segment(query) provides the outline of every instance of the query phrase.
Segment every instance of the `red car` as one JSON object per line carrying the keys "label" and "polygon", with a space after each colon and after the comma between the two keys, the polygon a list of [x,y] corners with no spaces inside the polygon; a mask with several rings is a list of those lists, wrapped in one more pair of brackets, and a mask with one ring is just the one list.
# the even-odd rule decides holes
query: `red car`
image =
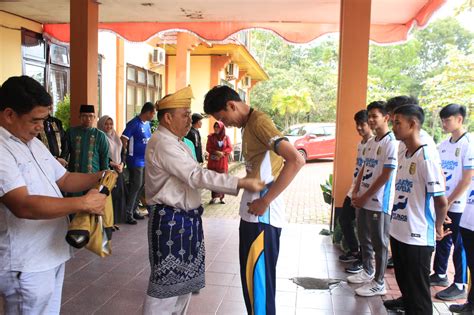
{"label": "red car", "polygon": [[294,125],[289,128],[285,135],[303,157],[307,160],[326,158],[333,159],[335,154],[335,123],[306,123],[304,124]]}

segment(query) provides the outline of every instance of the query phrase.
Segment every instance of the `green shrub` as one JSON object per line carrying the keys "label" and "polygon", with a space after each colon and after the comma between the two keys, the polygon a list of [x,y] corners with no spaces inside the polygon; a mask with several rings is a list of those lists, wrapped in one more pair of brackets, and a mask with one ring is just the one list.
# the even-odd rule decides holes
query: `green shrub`
{"label": "green shrub", "polygon": [[61,120],[64,130],[65,130],[69,129],[70,125],[70,95],[66,94],[63,100],[59,102],[58,101],[57,108],[55,113],[55,117]]}

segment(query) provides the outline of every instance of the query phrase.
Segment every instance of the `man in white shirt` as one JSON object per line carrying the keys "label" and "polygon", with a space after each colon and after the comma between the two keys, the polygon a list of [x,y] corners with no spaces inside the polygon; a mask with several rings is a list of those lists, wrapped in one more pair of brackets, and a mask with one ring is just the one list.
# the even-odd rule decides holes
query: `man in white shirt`
{"label": "man in white shirt", "polygon": [[64,273],[64,264],[71,256],[70,249],[65,240],[68,224],[67,215],[83,211],[94,214],[103,214],[106,196],[93,189],[82,197],[63,198],[61,191],[66,192],[78,192],[87,190],[94,186],[104,173],[102,172],[92,174],[68,173],[37,137],[42,130],[44,120],[48,118],[48,108],[52,103],[51,97],[38,81],[26,76],[8,78],[0,89],[0,282],[0,294],[5,296],[5,310],[7,314],[59,314]]}
{"label": "man in white shirt", "polygon": [[474,313],[474,287],[472,283],[474,272],[474,176],[471,181],[471,185],[468,191],[467,198],[466,206],[462,215],[460,223],[460,230],[463,242],[464,247],[466,252],[467,263],[469,268],[471,280],[471,286],[468,295],[466,303],[462,304],[456,304],[450,305],[449,309],[451,312],[465,314]]}
{"label": "man in white shirt", "polygon": [[448,199],[448,215],[450,222],[447,226],[453,233],[437,243],[433,268],[434,272],[430,277],[430,282],[432,286],[448,286],[449,282],[446,273],[452,245],[454,245],[453,258],[455,270],[454,283],[447,288],[437,293],[436,297],[443,300],[454,300],[466,297],[465,285],[467,282],[467,265],[465,252],[459,229],[459,223],[466,204],[466,193],[474,173],[474,153],[473,142],[474,140],[464,128],[463,123],[466,116],[466,107],[456,104],[449,104],[440,111],[440,116],[442,123],[443,130],[451,136],[440,144],[438,149],[440,155],[442,168],[446,179],[446,195]]}
{"label": "man in white shirt", "polygon": [[201,188],[237,195],[240,187],[257,193],[264,188],[263,182],[255,179],[241,179],[228,174],[221,174],[205,169],[193,158],[191,150],[182,140],[191,128],[191,113],[190,109],[192,94],[191,87],[187,87],[167,96],[156,103],[159,125],[147,145],[145,155],[145,193],[147,203],[150,207],[149,234],[149,256],[151,271],[147,294],[144,304],[144,314],[185,314],[191,297],[191,293],[199,290],[205,286],[205,253],[201,215],[203,211],[201,204]]}
{"label": "man in white shirt", "polygon": [[[356,275],[350,276],[346,279],[352,283],[366,283],[362,287],[355,289],[356,294],[363,296],[386,295],[384,276],[387,264],[390,222],[393,202],[395,170],[397,166],[398,144],[388,126],[389,116],[384,102],[371,102],[367,107],[368,115],[368,123],[375,133],[375,137],[369,140],[365,147],[365,156],[364,165],[358,176],[357,182],[354,188],[352,202],[355,208],[359,209],[357,220],[358,233],[361,249],[364,270]],[[374,270],[372,263],[374,252],[376,265]]]}
{"label": "man in white shirt", "polygon": [[445,187],[438,156],[438,152],[432,147],[422,144],[419,133],[424,120],[424,113],[420,106],[414,105],[405,105],[396,109],[393,118],[393,131],[397,139],[404,142],[406,149],[403,155],[399,155],[398,169],[395,181],[395,200],[392,212],[392,220],[390,234],[390,239],[397,283],[402,294],[401,298],[385,301],[384,305],[390,310],[404,310],[408,314],[432,314],[432,306],[429,279],[431,257],[435,243],[435,232],[437,238],[442,238],[445,233],[443,225],[447,210],[447,200],[444,196]]}

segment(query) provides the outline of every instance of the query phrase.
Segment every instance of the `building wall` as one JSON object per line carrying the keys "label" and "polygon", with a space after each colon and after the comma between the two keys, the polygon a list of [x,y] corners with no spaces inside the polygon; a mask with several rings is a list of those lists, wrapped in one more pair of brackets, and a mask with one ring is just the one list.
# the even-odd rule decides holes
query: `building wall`
{"label": "building wall", "polygon": [[107,115],[113,118],[115,122],[117,121],[116,116],[116,66],[117,59],[116,48],[116,35],[109,32],[99,32],[98,47],[98,52],[103,56],[102,63],[102,85],[101,89],[102,103],[102,108],[101,115]]}
{"label": "building wall", "polygon": [[42,24],[4,12],[0,11],[0,20],[2,25],[0,27],[0,84],[10,77],[22,75],[22,64],[21,41],[21,28],[25,28],[42,34]]}

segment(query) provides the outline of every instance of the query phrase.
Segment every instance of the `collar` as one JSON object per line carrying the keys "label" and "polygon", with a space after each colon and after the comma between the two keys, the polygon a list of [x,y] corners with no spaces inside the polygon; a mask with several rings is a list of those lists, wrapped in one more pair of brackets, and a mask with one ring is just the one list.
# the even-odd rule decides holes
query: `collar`
{"label": "collar", "polygon": [[157,129],[160,133],[163,136],[171,139],[174,140],[182,141],[179,137],[174,134],[168,129],[165,127],[159,124]]}
{"label": "collar", "polygon": [[[5,128],[2,126],[0,126],[0,138],[2,138],[6,140],[11,139],[22,144],[26,144],[25,143],[11,133]],[[28,144],[27,142],[26,146]]]}

